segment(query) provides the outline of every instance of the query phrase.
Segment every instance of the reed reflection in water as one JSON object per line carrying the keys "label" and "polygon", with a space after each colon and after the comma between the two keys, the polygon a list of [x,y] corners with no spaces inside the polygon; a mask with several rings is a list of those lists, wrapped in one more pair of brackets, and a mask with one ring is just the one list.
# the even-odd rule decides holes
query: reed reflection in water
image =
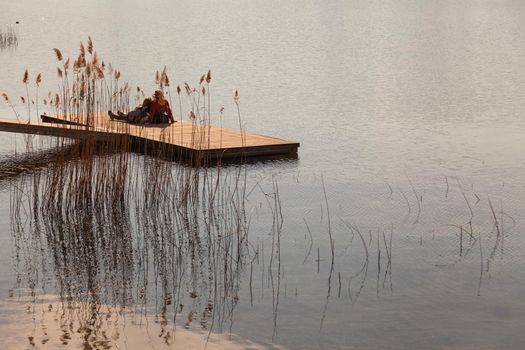
{"label": "reed reflection in water", "polygon": [[[168,343],[173,341],[175,320],[179,317],[186,328],[223,332],[231,328],[234,310],[239,300],[240,275],[251,257],[248,247],[248,223],[245,208],[245,170],[243,165],[227,167],[183,166],[161,160],[124,153],[103,152],[116,147],[98,147],[94,141],[75,148],[77,154],[49,164],[46,169],[21,178],[10,185],[12,229],[17,277],[11,297],[32,297],[34,307],[56,293],[59,298],[41,311],[55,313],[55,319],[71,333],[78,333],[84,348],[108,347],[119,339],[119,327],[109,327],[109,319],[118,319],[127,314],[135,315],[135,322],[146,322],[153,315],[160,327],[158,336]],[[60,339],[65,345],[69,340],[64,331]]]}
{"label": "reed reflection in water", "polygon": [[[493,322],[497,319],[485,306],[499,303],[503,287],[514,293],[523,281],[513,266],[520,266],[523,245],[521,215],[506,208],[504,188],[486,191],[455,177],[444,177],[438,187],[426,188],[409,178],[404,186],[389,182],[377,189],[378,199],[375,208],[359,208],[359,201],[337,206],[337,195],[323,186],[311,197],[319,196],[322,207],[307,214],[281,204],[280,188],[267,177],[246,175],[246,166],[186,166],[125,152],[112,152],[118,146],[90,144],[88,139],[81,144],[68,146],[70,156],[49,163],[47,167],[10,180],[12,233],[17,279],[9,301],[24,301],[36,327],[26,321],[24,344],[60,344],[88,348],[115,347],[141,333],[141,340],[156,339],[143,347],[180,345],[180,336],[200,331],[205,343],[207,334],[221,333],[229,337],[233,330],[249,338],[303,348],[303,342],[293,345],[290,325],[295,321],[310,331],[308,341],[318,338],[335,348],[343,343],[330,335],[344,328],[362,336],[359,341],[371,341],[365,332],[373,321],[385,330],[397,321],[402,309],[415,315],[439,312],[437,306],[447,308],[450,292],[471,308],[479,306],[478,314]],[[299,316],[289,312],[291,304],[313,305]],[[423,321],[411,318],[395,327],[402,330]],[[359,209],[370,212],[370,220],[354,220]],[[446,292],[442,302],[434,300],[442,295],[433,279],[438,279]],[[483,329],[469,328],[470,334],[489,334]],[[519,315],[507,321],[511,328],[518,325]],[[60,333],[51,338],[50,328],[60,329]],[[402,341],[395,348],[406,348],[409,344]],[[506,273],[514,275],[512,279],[502,280]],[[301,224],[290,227],[292,219]],[[389,322],[378,322],[384,316]],[[134,343],[128,347],[142,348]]]}
{"label": "reed reflection in water", "polygon": [[0,50],[8,49],[17,47],[19,42],[19,34],[17,28],[11,25],[7,25],[3,27],[0,27]]}

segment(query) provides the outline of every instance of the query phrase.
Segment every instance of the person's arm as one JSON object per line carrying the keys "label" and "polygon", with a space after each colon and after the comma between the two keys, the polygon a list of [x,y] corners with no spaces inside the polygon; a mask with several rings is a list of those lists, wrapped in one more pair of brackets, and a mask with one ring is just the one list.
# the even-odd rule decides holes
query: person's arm
{"label": "person's arm", "polygon": [[172,123],[174,122],[174,118],[171,110],[170,107],[169,103],[166,100],[166,104],[165,106],[166,112],[168,115]]}

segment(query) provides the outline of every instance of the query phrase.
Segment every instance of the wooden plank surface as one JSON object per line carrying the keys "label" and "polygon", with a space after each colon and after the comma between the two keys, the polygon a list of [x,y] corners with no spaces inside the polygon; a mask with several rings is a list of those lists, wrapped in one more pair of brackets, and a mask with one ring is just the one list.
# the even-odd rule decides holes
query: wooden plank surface
{"label": "wooden plank surface", "polygon": [[[219,157],[238,156],[243,152],[245,156],[284,155],[296,153],[300,143],[277,138],[249,133],[244,133],[234,130],[207,125],[197,124],[190,121],[178,121],[172,124],[158,125],[135,125],[116,120],[110,120],[106,113],[98,113],[91,120],[92,127],[78,125],[20,121],[12,119],[0,119],[0,131],[17,132],[70,137],[80,137],[84,135],[93,134],[100,139],[109,138],[121,135],[127,135],[144,142],[150,142],[154,145],[167,145],[189,151],[209,152]],[[87,124],[87,121],[80,117],[73,116],[66,118],[62,116],[50,116],[59,120],[73,121],[82,124]]]}

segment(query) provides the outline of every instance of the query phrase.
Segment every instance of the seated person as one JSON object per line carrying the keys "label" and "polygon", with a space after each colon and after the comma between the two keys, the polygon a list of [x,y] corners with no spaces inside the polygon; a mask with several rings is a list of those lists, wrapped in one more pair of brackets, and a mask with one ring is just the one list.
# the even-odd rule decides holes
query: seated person
{"label": "seated person", "polygon": [[151,104],[149,111],[149,117],[147,121],[148,124],[161,124],[170,122],[173,123],[175,122],[173,115],[168,102],[164,97],[163,91],[157,90],[153,96],[153,101]]}
{"label": "seated person", "polygon": [[149,113],[151,106],[152,102],[152,98],[148,97],[144,99],[143,103],[131,111],[126,114],[118,110],[116,115],[112,111],[108,111],[109,117],[110,115],[111,120],[120,120],[135,124],[145,124],[149,117]]}

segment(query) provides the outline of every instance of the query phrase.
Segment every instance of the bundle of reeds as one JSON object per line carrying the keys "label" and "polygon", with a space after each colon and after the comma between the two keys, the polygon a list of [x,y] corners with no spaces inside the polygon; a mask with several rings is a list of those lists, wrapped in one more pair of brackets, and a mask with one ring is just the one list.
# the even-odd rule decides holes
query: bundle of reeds
{"label": "bundle of reeds", "polygon": [[[184,311],[188,328],[197,317],[202,327],[222,329],[224,323],[233,316],[232,311],[239,299],[240,276],[248,258],[248,226],[246,210],[246,167],[244,163],[226,167],[219,162],[211,163],[204,152],[196,152],[184,163],[174,163],[168,160],[183,157],[166,144],[155,147],[153,157],[135,155],[129,138],[113,137],[100,142],[90,132],[75,142],[60,136],[49,141],[54,159],[39,171],[31,173],[11,186],[12,230],[15,244],[20,284],[26,282],[35,293],[49,283],[53,284],[62,301],[89,303],[96,309],[101,304],[143,307],[144,311],[151,310],[164,319],[170,314],[175,317]],[[44,106],[89,129],[95,125],[95,119],[108,110],[127,110],[130,102],[130,84],[121,84],[119,71],[104,63],[93,49],[93,43],[90,37],[86,45],[81,43],[78,57],[74,61],[64,58],[60,49],[53,49],[60,66],[56,69],[60,80],[60,89],[43,100]],[[209,70],[194,89],[184,82],[185,94],[189,102],[192,125],[190,144],[199,150],[210,142],[211,104],[210,90],[211,74]],[[166,67],[157,75],[159,88],[171,95],[168,75]],[[26,86],[26,101],[30,100],[30,76],[26,69],[22,80]],[[176,86],[179,110],[182,116],[182,88]],[[93,315],[86,313],[83,325],[89,330]],[[36,81],[38,109],[38,88],[42,78],[38,75]],[[143,90],[137,88],[137,100],[144,96]],[[172,136],[168,130],[161,136],[167,140]],[[30,120],[32,106],[27,103],[27,112]],[[54,273],[45,275],[47,268]],[[28,145],[27,153],[34,152]]]}
{"label": "bundle of reeds", "polygon": [[0,49],[4,49],[17,47],[19,39],[17,38],[19,37],[18,33],[15,28],[11,25],[7,25],[4,29],[0,28]]}

